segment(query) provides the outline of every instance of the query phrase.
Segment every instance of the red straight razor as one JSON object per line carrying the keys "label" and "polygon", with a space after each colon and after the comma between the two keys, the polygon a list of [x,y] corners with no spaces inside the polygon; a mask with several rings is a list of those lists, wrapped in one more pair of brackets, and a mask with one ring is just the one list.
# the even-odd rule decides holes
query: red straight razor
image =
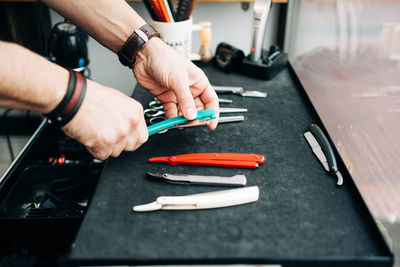
{"label": "red straight razor", "polygon": [[236,153],[196,153],[192,154],[186,154],[178,155],[167,157],[153,157],[148,159],[149,162],[166,162],[172,165],[186,164],[189,165],[199,165],[212,166],[225,167],[248,168],[257,168],[259,164],[263,164],[265,161],[265,157],[260,154]]}

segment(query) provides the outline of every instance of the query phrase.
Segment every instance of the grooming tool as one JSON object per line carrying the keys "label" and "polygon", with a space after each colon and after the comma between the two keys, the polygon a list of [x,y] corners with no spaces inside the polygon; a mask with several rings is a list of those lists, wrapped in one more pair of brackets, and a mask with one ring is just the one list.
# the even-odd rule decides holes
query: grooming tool
{"label": "grooming tool", "polygon": [[160,117],[165,115],[165,111],[162,109],[149,108],[144,110],[144,115],[149,118]]}
{"label": "grooming tool", "polygon": [[160,9],[161,12],[164,19],[164,22],[166,22],[170,23],[171,21],[170,17],[169,16],[164,2],[162,1],[164,0],[154,0],[158,2]]}
{"label": "grooming tool", "polygon": [[175,21],[174,15],[174,11],[175,10],[171,9],[171,5],[172,5],[171,1],[166,0],[162,0],[163,3],[165,7],[166,12],[169,18],[171,23],[174,23]]}
{"label": "grooming tool", "polygon": [[[144,109],[144,114],[145,116],[150,118],[155,117],[159,117],[164,115],[165,114],[164,110],[163,105],[160,101],[155,98],[155,99],[149,102],[148,104],[148,108]],[[247,109],[245,110],[240,111],[240,109],[238,109],[235,111],[229,111],[229,110],[224,112],[224,109],[226,108],[221,108],[222,110],[222,112],[220,110],[220,113],[225,113],[240,112],[247,112]],[[218,99],[219,103],[231,103],[234,101],[227,99]]]}
{"label": "grooming tool", "polygon": [[164,17],[164,13],[162,11],[160,4],[158,0],[149,0],[152,7],[154,7],[153,9],[158,18],[159,21],[165,22],[167,21],[165,15]]}
{"label": "grooming tool", "polygon": [[155,98],[154,100],[149,102],[148,104],[149,108],[155,109],[157,110],[161,110],[163,109],[163,105],[159,100]]}
{"label": "grooming tool", "polygon": [[149,162],[164,162],[169,163],[172,165],[178,165],[182,164],[191,165],[197,165],[210,166],[225,167],[248,168],[257,168],[261,164],[265,163],[265,156],[258,154],[236,153],[195,153],[193,154],[186,154],[178,155],[167,157],[153,157],[148,159]]}
{"label": "grooming tool", "polygon": [[170,174],[166,173],[162,174],[158,174],[147,172],[147,176],[152,178],[159,179],[163,180],[170,183],[185,184],[201,184],[212,185],[235,186],[245,186],[247,182],[245,175],[235,175],[230,177],[214,176],[197,175],[181,174]]}
{"label": "grooming tool", "polygon": [[167,0],[168,5],[171,13],[172,13],[173,21],[176,22],[177,22],[176,11],[172,0]]}
{"label": "grooming tool", "polygon": [[240,113],[247,112],[248,110],[244,108],[230,108],[220,107],[219,110],[220,114],[227,113]]}
{"label": "grooming tool", "polygon": [[251,50],[249,57],[252,62],[256,62],[256,61],[260,60],[262,54],[262,50],[264,38],[264,35],[271,7],[272,1],[270,0],[254,0],[253,19],[253,32]]}
{"label": "grooming tool", "polygon": [[177,11],[177,17],[178,21],[184,21],[188,19],[189,19],[192,10],[192,6],[193,6],[195,2],[192,0],[179,0]]}
{"label": "grooming tool", "polygon": [[201,45],[198,53],[202,62],[207,63],[211,61],[214,57],[214,55],[211,46],[212,31],[211,28],[212,23],[209,21],[202,21],[198,23],[201,28],[199,32],[200,41]]}
{"label": "grooming tool", "polygon": [[[168,129],[181,128],[189,128],[201,126],[205,126],[209,125],[210,120],[203,120],[199,121],[191,121],[190,123],[184,124],[175,125],[163,130],[161,130],[157,133],[161,134],[165,133],[169,130]],[[244,116],[228,116],[226,117],[219,117],[218,119],[218,123],[222,123],[237,122],[242,121],[244,120]],[[150,124],[155,124],[160,122],[166,120],[164,116],[160,116],[158,117],[152,117],[148,120]]]}
{"label": "grooming tool", "polygon": [[[156,109],[158,110],[163,109],[163,105],[156,97],[155,99],[149,102],[148,105],[149,108]],[[220,103],[232,103],[233,101],[229,99],[225,99],[219,98],[218,101]]]}
{"label": "grooming tool", "polygon": [[[160,109],[149,108],[144,110],[144,114],[145,116],[150,118],[159,117],[163,116],[165,113],[165,111]],[[241,113],[246,112],[249,110],[242,108],[227,108],[223,107],[219,108],[219,114],[228,113]]]}
{"label": "grooming tool", "polygon": [[235,122],[242,121],[244,120],[244,116],[228,116],[226,117],[219,117],[218,119],[218,123],[222,123]]}
{"label": "grooming tool", "polygon": [[152,4],[150,0],[143,0],[144,3],[146,8],[150,14],[150,15],[153,20],[157,20],[159,19],[154,10],[154,4]]}
{"label": "grooming tool", "polygon": [[241,87],[220,86],[219,86],[213,86],[214,90],[218,93],[227,93],[238,94],[244,97],[259,97],[259,98],[268,96],[266,95],[268,94],[263,92],[257,91],[246,91]]}
{"label": "grooming tool", "polygon": [[343,178],[341,174],[338,169],[336,159],[332,148],[328,140],[317,124],[311,124],[308,128],[309,131],[305,132],[304,135],[311,148],[313,152],[321,163],[326,171],[327,171],[333,175],[336,175],[337,179],[337,185],[343,185]]}
{"label": "grooming tool", "polygon": [[219,208],[245,204],[257,201],[259,198],[259,190],[258,186],[250,186],[252,187],[247,187],[232,189],[211,192],[196,194],[181,196],[160,196],[153,202],[148,204],[133,206],[133,211],[140,212],[159,210],[161,209],[166,210],[189,210],[206,209]]}
{"label": "grooming tool", "polygon": [[218,101],[220,103],[232,103],[233,101],[229,99],[223,99],[219,98]]}
{"label": "grooming tool", "polygon": [[[177,126],[182,127],[185,123],[190,122],[182,115],[176,117],[159,122],[149,126],[148,127],[149,134],[150,136],[161,131],[172,128]],[[217,118],[214,110],[202,110],[197,112],[197,116],[195,120],[206,121]]]}

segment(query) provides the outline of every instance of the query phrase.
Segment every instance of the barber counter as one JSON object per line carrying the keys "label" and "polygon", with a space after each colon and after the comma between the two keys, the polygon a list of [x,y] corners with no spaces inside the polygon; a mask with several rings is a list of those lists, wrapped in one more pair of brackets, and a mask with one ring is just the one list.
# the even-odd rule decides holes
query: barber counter
{"label": "barber counter", "polygon": [[[303,135],[310,124],[315,123],[324,129],[323,125],[290,66],[285,69],[270,81],[263,81],[237,74],[227,74],[210,65],[198,65],[204,70],[212,85],[241,86],[245,89],[266,92],[267,98],[249,98],[231,94],[220,95],[221,98],[231,99],[233,103],[219,105],[223,107],[247,108],[244,121],[220,124],[214,132],[205,127],[198,127],[170,130],[165,133],[152,135],[147,142],[135,152],[124,152],[117,158],[111,158],[102,166],[96,165],[100,174],[83,219],[77,223],[77,234],[72,237],[62,261],[73,266],[166,265],[190,265],[309,266],[393,266],[393,256],[383,238],[341,159],[335,150],[336,158],[345,183],[340,186],[336,185],[336,178],[328,174],[314,155]],[[132,206],[153,202],[158,196],[178,196],[216,191],[230,188],[213,185],[197,185],[173,184],[146,178],[146,172],[228,176],[243,174],[247,177],[247,186],[259,186],[260,193],[258,201],[242,205],[215,209],[193,210],[160,210],[148,212],[133,212]],[[266,162],[253,169],[185,165],[172,166],[166,163],[148,162],[148,158],[154,157],[207,152],[227,152],[263,154]],[[138,85],[132,96],[146,107],[153,97]],[[22,175],[12,175],[13,170],[9,170],[7,178],[15,185]],[[44,135],[48,130],[45,126],[37,135]],[[10,194],[4,194],[3,202],[10,198]],[[11,185],[2,190],[13,191]]]}

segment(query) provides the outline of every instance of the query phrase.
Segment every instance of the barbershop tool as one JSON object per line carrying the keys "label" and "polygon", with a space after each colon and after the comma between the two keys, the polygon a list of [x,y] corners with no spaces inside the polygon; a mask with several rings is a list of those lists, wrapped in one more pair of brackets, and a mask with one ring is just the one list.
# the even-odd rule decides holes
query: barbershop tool
{"label": "barbershop tool", "polygon": [[171,23],[174,23],[176,19],[175,16],[172,2],[167,0],[162,0],[159,2],[163,3],[167,14],[169,18]]}
{"label": "barbershop tool", "polygon": [[230,177],[214,176],[197,175],[181,174],[169,174],[167,173],[159,174],[147,172],[147,176],[151,178],[156,179],[163,180],[170,183],[183,184],[199,184],[212,185],[235,186],[245,186],[247,182],[246,175],[235,175]]}
{"label": "barbershop tool", "polygon": [[201,62],[206,63],[210,62],[214,57],[213,52],[211,46],[212,31],[211,28],[212,23],[209,21],[202,21],[198,23],[200,24],[201,29],[199,32],[200,41],[201,45],[198,53],[200,57]]}
{"label": "barbershop tool", "polygon": [[253,21],[253,30],[250,54],[243,59],[241,67],[241,73],[247,76],[253,77],[265,80],[270,80],[285,68],[288,60],[287,54],[282,51],[277,45],[272,45],[268,51],[263,51],[263,44],[265,32],[267,27],[269,14],[271,10],[271,0],[254,0]]}
{"label": "barbershop tool", "polygon": [[232,116],[220,117],[219,116],[218,121],[219,125],[221,123],[236,122],[245,120],[244,119],[244,116],[240,115],[241,116]]}
{"label": "barbershop tool", "polygon": [[247,112],[248,110],[244,108],[232,108],[220,107],[219,110],[220,114],[227,113],[240,113]]}
{"label": "barbershop tool", "polygon": [[[158,109],[163,109],[163,105],[156,97],[154,100],[150,101],[148,105],[150,109],[151,108]],[[218,101],[220,103],[232,103],[233,101],[229,99],[225,99],[219,98]]]}
{"label": "barbershop tool", "polygon": [[190,16],[196,2],[197,1],[191,0],[179,0],[177,10],[177,20],[179,21],[183,21],[188,20]]}
{"label": "barbershop tool", "polygon": [[[201,126],[206,126],[209,124],[209,120],[204,120],[200,121],[192,121],[189,123],[172,126],[167,129],[161,130],[156,133],[162,134],[165,133],[169,130],[168,129],[179,128],[189,128]],[[244,116],[239,115],[241,116],[233,116],[219,117],[218,119],[218,123],[222,123],[237,122],[242,121],[244,120]],[[155,124],[165,120],[167,119],[163,116],[159,116],[157,117],[152,117],[148,120],[150,124]]]}
{"label": "barbershop tool", "polygon": [[220,103],[232,103],[233,101],[229,99],[223,99],[219,98],[218,101]]}
{"label": "barbershop tool", "polygon": [[265,31],[271,7],[272,1],[270,0],[254,0],[253,23],[253,35],[252,40],[251,51],[249,56],[250,60],[254,62],[258,61],[261,57]]}
{"label": "barbershop tool", "polygon": [[[165,113],[164,110],[150,108],[144,110],[144,115],[149,118],[156,117],[164,116]],[[220,114],[227,113],[240,113],[247,112],[248,110],[244,108],[230,108],[221,107],[219,110]]]}
{"label": "barbershop tool", "polygon": [[[156,97],[155,99],[149,102],[148,105],[148,109],[147,107],[144,111],[144,114],[148,117],[155,117],[160,116],[165,114],[163,105]],[[219,98],[218,101],[220,103],[232,103],[233,101],[229,99],[223,99]],[[158,112],[159,111],[161,112]]]}
{"label": "barbershop tool", "polygon": [[154,202],[142,205],[133,206],[133,211],[140,212],[159,210],[161,209],[166,210],[189,210],[206,209],[219,208],[245,204],[257,201],[259,198],[259,190],[258,186],[250,186],[252,187],[247,187],[232,189],[211,192],[180,196],[160,196]]}
{"label": "barbershop tool", "polygon": [[164,162],[169,163],[172,165],[178,165],[182,164],[191,165],[197,165],[210,166],[225,167],[248,168],[257,168],[261,164],[265,163],[265,156],[258,154],[236,153],[195,153],[193,154],[186,154],[178,155],[167,157],[153,157],[148,159],[149,162]]}
{"label": "barbershop tool", "polygon": [[[162,121],[149,126],[148,127],[149,134],[150,136],[161,131],[162,131],[173,128],[180,127],[185,127],[184,125],[188,122],[190,122],[182,115],[170,119],[164,120]],[[197,116],[195,120],[198,120],[203,122],[206,121],[217,118],[214,110],[202,110],[197,112]]]}
{"label": "barbershop tool", "polygon": [[304,135],[312,150],[323,166],[325,170],[332,174],[337,176],[337,185],[343,185],[343,178],[341,174],[338,169],[336,159],[332,148],[328,140],[320,128],[315,124],[311,124],[308,128],[309,131],[305,132]]}
{"label": "barbershop tool", "polygon": [[213,86],[214,90],[218,93],[227,93],[238,94],[244,97],[256,97],[259,98],[268,96],[266,95],[268,94],[263,92],[257,91],[246,91],[241,87],[220,86]]}

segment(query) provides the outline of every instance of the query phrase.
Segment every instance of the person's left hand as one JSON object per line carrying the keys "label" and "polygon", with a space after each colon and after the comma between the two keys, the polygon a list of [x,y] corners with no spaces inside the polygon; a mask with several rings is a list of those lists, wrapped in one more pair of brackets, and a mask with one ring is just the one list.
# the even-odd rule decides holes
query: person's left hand
{"label": "person's left hand", "polygon": [[[182,114],[187,119],[192,120],[196,118],[197,114],[197,110],[212,109],[217,113],[217,119],[219,115],[219,105],[217,95],[208,80],[203,71],[182,55],[177,52],[166,44],[160,38],[151,38],[143,49],[141,49],[136,58],[136,62],[133,68],[134,74],[138,82],[152,94],[158,98],[163,104],[167,119]],[[208,127],[212,130],[216,128],[218,120],[214,119],[210,123]]]}

